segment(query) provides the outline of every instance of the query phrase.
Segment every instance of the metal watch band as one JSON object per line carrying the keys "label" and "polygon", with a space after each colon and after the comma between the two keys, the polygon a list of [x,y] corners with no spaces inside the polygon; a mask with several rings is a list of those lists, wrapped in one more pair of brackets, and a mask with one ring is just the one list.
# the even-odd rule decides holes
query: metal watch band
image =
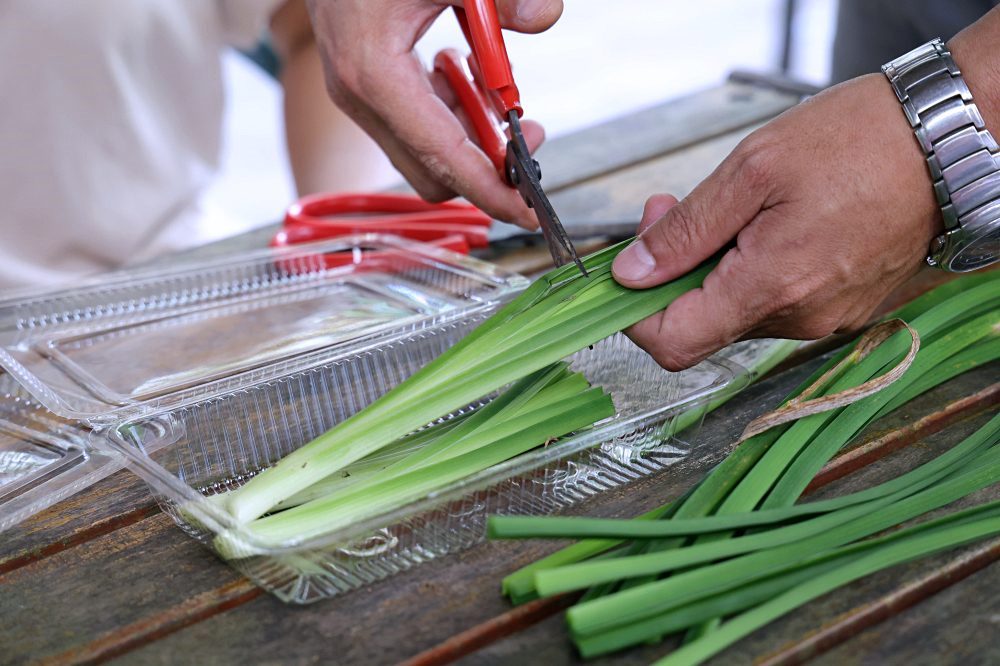
{"label": "metal watch band", "polygon": [[934,240],[928,258],[929,264],[952,270],[971,270],[999,258],[980,251],[965,252],[957,245],[967,246],[984,232],[995,237],[1000,229],[1000,148],[988,131],[956,64],[942,41],[936,39],[883,66],[882,70],[889,80],[921,147],[925,153],[936,197],[942,211],[945,233]]}

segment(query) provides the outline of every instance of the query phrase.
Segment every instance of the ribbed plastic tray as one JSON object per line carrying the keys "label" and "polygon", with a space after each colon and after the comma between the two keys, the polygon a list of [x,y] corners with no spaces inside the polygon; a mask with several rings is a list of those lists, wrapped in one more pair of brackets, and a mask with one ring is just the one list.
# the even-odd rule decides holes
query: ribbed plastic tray
{"label": "ribbed plastic tray", "polygon": [[389,236],[366,235],[277,250],[266,249],[216,260],[118,274],[73,288],[0,299],[0,531],[122,467],[123,459],[94,431],[106,432],[118,422],[196,401],[234,395],[250,387],[294,374],[387,337],[489,310],[519,292],[528,283],[524,278],[475,259]]}
{"label": "ribbed plastic tray", "polygon": [[[617,415],[590,428],[437,491],[389,513],[370,516],[349,527],[305,542],[290,541],[276,547],[259,545],[247,534],[244,541],[263,554],[230,561],[239,570],[286,602],[307,603],[350,590],[484,540],[486,516],[496,513],[547,513],[666,468],[684,459],[707,403],[742,388],[748,380],[743,368],[721,359],[711,360],[682,373],[669,373],[620,334],[573,355],[570,365],[612,395]],[[110,432],[111,439],[150,486],[161,505],[184,530],[210,547],[219,532],[241,528],[200,498],[237,487],[269,465],[364,407],[461,338],[489,313],[429,323],[420,330],[401,333],[345,353],[321,365],[147,417],[129,420]]]}

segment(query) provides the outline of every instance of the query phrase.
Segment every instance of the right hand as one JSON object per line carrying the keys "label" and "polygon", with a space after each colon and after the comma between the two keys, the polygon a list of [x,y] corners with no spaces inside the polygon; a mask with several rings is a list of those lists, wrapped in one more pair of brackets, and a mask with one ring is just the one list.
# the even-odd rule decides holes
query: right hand
{"label": "right hand", "polygon": [[[416,43],[441,12],[451,5],[462,6],[462,0],[310,0],[309,9],[324,65],[327,89],[334,101],[380,144],[397,168],[424,199],[440,202],[460,194],[490,215],[532,230],[538,221],[517,192],[501,180],[486,154],[471,140],[455,101],[443,80],[425,69],[413,50]],[[561,16],[563,0],[498,0],[498,7],[502,26],[521,32],[536,33],[548,28]],[[527,121],[521,125],[530,148],[534,150],[545,137],[540,125]]]}

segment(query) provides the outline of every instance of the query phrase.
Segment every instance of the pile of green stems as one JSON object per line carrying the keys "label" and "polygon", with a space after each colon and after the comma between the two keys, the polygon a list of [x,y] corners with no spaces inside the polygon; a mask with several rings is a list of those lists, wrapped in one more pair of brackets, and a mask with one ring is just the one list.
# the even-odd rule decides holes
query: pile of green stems
{"label": "pile of green stems", "polygon": [[[922,296],[890,316],[907,319],[922,338],[922,348],[903,377],[878,393],[846,407],[800,419],[748,439],[683,497],[630,521],[561,517],[492,516],[489,529],[493,538],[570,538],[583,540],[506,577],[502,589],[515,603],[574,590],[587,590],[566,615],[573,639],[584,657],[599,655],[685,631],[685,644],[665,658],[663,664],[699,663],[766,623],[835,588],[886,567],[1000,533],[1000,502],[989,502],[884,535],[879,533],[957,501],[1000,480],[1000,415],[953,449],[919,468],[868,490],[830,500],[796,504],[808,484],[827,462],[869,424],[940,383],[1000,357],[1000,273],[986,273],[961,278]],[[820,392],[828,396],[859,385],[897,365],[909,347],[909,335],[903,330],[862,360],[850,364]],[[848,347],[787,396],[790,400],[852,352]]]}
{"label": "pile of green stems", "polygon": [[602,389],[591,387],[583,375],[571,371],[565,362],[559,362],[522,378],[479,409],[408,435],[382,450],[379,455],[369,456],[278,504],[275,512],[251,522],[243,531],[225,531],[214,540],[217,550],[228,558],[247,557],[294,540],[305,540],[327,534],[374,515],[393,510],[463,478],[614,415],[613,401]]}
{"label": "pile of green stems", "polygon": [[[476,416],[427,427],[512,384],[506,395],[517,395],[568,356],[626,328],[669,305],[675,298],[697,287],[715,264],[715,258],[677,280],[648,290],[634,290],[619,285],[611,275],[611,263],[627,241],[585,257],[586,277],[573,264],[551,271],[448,350],[361,411],[291,453],[235,490],[215,496],[209,501],[226,512],[237,526],[216,538],[215,547],[226,557],[250,556],[267,547],[300,542],[394,508],[524,452],[551,439],[586,426],[614,413],[608,397],[595,391],[538,395],[532,411],[515,414],[510,410],[488,424],[492,439],[482,436],[483,419]],[[480,428],[480,432],[459,446],[431,442],[437,437],[449,438]],[[786,344],[770,355],[773,359],[791,349]],[[439,452],[415,454],[420,449]]]}
{"label": "pile of green stems", "polygon": [[624,242],[584,258],[590,276],[584,277],[573,264],[549,272],[456,344],[364,409],[277,462],[238,489],[225,494],[218,501],[238,523],[249,523],[274,509],[300,492],[425,426],[613,334],[662,309],[680,295],[698,286],[714,264],[712,260],[677,280],[648,290],[631,290],[617,284],[611,275],[611,264]]}

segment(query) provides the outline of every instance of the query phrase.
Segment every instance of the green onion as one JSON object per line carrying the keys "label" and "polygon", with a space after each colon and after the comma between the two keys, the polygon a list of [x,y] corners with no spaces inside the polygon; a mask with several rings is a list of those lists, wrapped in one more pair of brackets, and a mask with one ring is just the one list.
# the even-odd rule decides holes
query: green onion
{"label": "green onion", "polygon": [[[961,444],[923,466],[869,490],[821,502],[794,504],[816,472],[867,425],[941,382],[1000,357],[1000,273],[969,275],[922,296],[898,312],[909,317],[925,344],[903,378],[877,394],[851,405],[767,431],[742,443],[687,496],[632,521],[557,517],[491,517],[488,531],[495,538],[544,537],[586,539],[506,577],[503,589],[516,600],[590,587],[583,600],[567,612],[573,638],[584,656],[599,654],[687,629],[686,647],[675,653],[679,663],[705,658],[770,619],[808,598],[814,582],[824,580],[831,590],[856,572],[896,563],[893,540],[906,539],[915,556],[996,532],[1000,503],[987,504],[881,538],[872,535],[1000,481],[1000,415]],[[822,387],[820,395],[830,395],[864,382],[897,364],[909,342],[899,333],[865,358],[853,363]],[[795,397],[821,374],[849,356],[848,350],[838,354],[788,397]],[[720,624],[720,617],[745,610],[736,620]],[[779,597],[784,605],[768,606]]]}
{"label": "green onion", "polygon": [[509,459],[572,431],[576,431],[615,414],[611,398],[599,388],[590,388],[582,376],[568,371],[563,362],[520,381],[478,412],[400,460],[366,474],[361,482],[324,488],[330,491],[306,502],[253,521],[240,529],[225,532],[216,538],[215,547],[227,558],[251,556],[266,548],[302,541],[331,532],[418,499],[442,487]]}
{"label": "green onion", "polygon": [[949,526],[962,525],[988,517],[1000,517],[1000,505],[993,503],[957,512],[879,537],[866,540],[811,557],[767,573],[743,584],[736,584],[721,591],[712,592],[663,613],[601,633],[577,638],[576,643],[584,657],[591,657],[617,650],[658,636],[685,629],[695,623],[701,623],[755,606],[800,583],[851,561],[886,544],[900,542],[912,536]]}
{"label": "green onion", "polygon": [[594,254],[584,259],[591,276],[583,277],[572,264],[549,273],[454,346],[365,409],[289,455],[225,497],[225,506],[240,523],[258,518],[301,491],[430,422],[615,333],[664,308],[678,296],[698,286],[715,263],[710,261],[675,281],[648,290],[632,290],[618,285],[611,276],[611,262],[626,242]]}
{"label": "green onion", "polygon": [[719,629],[705,637],[680,648],[657,663],[663,666],[679,666],[699,663],[769,622],[810,601],[851,582],[881,570],[1000,533],[1000,516],[940,529],[884,546],[854,561],[846,563],[814,578],[805,580],[773,599],[722,624]]}
{"label": "green onion", "polygon": [[[876,532],[965,496],[1000,480],[1000,450],[996,447],[1000,416],[974,435],[992,443],[991,451],[983,454],[983,458],[992,454],[989,464],[975,463],[970,470],[888,506],[880,506],[878,511],[852,517],[850,521],[828,531],[772,548],[766,548],[712,565],[701,567],[640,587],[621,592],[571,608],[567,615],[573,630],[581,634],[592,633],[653,614],[675,606],[684,600],[733,583],[751,580],[759,574]],[[543,573],[554,573],[559,570],[536,573],[536,578]]]}

